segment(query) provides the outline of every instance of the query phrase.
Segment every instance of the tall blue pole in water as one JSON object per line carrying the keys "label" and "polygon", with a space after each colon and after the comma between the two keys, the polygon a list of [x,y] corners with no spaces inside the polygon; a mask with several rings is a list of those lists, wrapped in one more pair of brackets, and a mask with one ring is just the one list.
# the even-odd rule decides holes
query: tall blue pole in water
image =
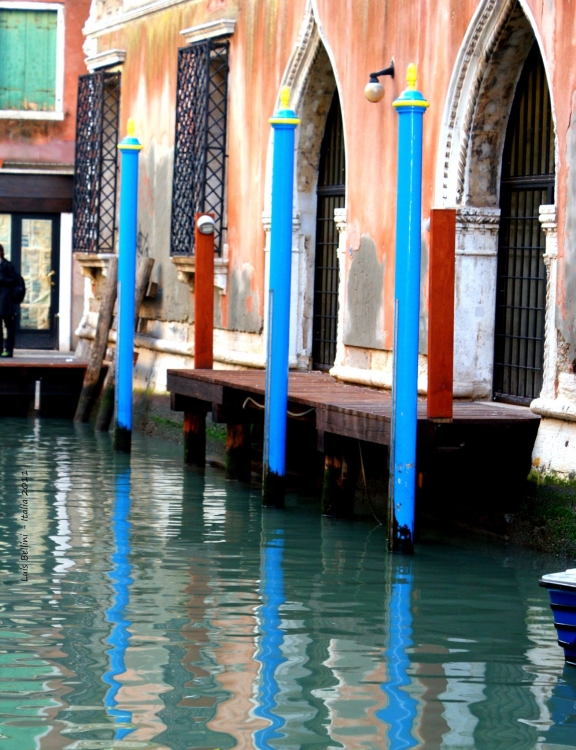
{"label": "tall blue pole in water", "polygon": [[407,89],[392,103],[399,115],[395,277],[395,316],[392,429],[389,534],[389,548],[395,552],[413,553],[414,548],[414,534],[416,471],[418,345],[419,341],[422,187],[422,143],[423,115],[429,104],[416,88],[416,66],[410,63],[407,73]]}
{"label": "tall blue pole in water", "polygon": [[281,107],[269,121],[274,131],[274,152],[273,159],[268,321],[268,340],[265,407],[264,459],[263,474],[263,505],[284,506],[288,388],[290,296],[292,252],[292,223],[295,127],[300,123],[294,112],[289,109],[289,87],[284,87],[281,92]]}
{"label": "tall blue pole in water", "polygon": [[127,128],[128,134],[118,146],[122,156],[119,227],[118,290],[118,315],[116,357],[116,418],[114,434],[114,449],[118,451],[131,452],[134,339],[135,291],[136,261],[138,178],[138,157],[142,146],[134,134],[134,121],[129,119]]}

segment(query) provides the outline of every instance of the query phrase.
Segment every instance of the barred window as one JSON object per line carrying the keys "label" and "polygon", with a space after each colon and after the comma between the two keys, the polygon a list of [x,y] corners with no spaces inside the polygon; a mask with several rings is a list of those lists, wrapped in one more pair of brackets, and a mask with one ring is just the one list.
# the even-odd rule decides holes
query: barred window
{"label": "barred window", "polygon": [[196,213],[209,212],[215,215],[215,253],[221,255],[225,225],[225,185],[229,41],[220,39],[211,39],[195,43],[179,50],[176,107],[176,121],[171,230],[171,254],[182,256],[194,254],[194,218]]}
{"label": "barred window", "polygon": [[119,124],[121,73],[100,71],[79,77],[78,93],[73,211],[73,251],[114,253],[115,245],[118,157],[117,149]]}

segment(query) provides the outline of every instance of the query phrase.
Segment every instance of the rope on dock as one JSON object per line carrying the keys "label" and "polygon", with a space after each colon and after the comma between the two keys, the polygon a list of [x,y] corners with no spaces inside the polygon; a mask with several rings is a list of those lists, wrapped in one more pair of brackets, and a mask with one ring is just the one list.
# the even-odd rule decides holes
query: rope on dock
{"label": "rope on dock", "polygon": [[[315,407],[313,407],[300,413],[296,413],[289,410],[287,410],[287,415],[294,417],[302,417],[314,411],[315,411]],[[265,405],[259,403],[252,398],[247,396],[241,408],[245,409],[248,402],[252,402],[255,406],[261,409],[265,409]]]}

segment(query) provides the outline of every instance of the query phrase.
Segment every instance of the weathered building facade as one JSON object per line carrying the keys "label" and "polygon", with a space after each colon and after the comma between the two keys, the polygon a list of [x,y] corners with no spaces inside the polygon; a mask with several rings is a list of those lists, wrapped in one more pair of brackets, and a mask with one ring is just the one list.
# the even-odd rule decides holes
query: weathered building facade
{"label": "weathered building facade", "polygon": [[82,47],[83,41],[82,29],[90,6],[90,0],[63,0],[59,2],[18,0],[3,0],[0,4],[0,45],[2,62],[0,66],[0,243],[25,279],[27,292],[16,319],[16,347],[70,350],[75,344],[73,329],[79,323],[83,302],[83,286],[78,269],[73,270],[71,246],[77,79],[84,67]]}
{"label": "weathered building facade", "polygon": [[[216,367],[264,367],[266,360],[267,300],[271,180],[271,130],[267,120],[277,106],[281,86],[291,86],[291,105],[300,117],[295,158],[290,366],[325,369],[344,381],[389,388],[392,370],[397,115],[390,104],[405,87],[404,74],[410,61],[418,65],[418,86],[431,104],[424,121],[421,329],[419,391],[427,388],[427,218],[432,207],[457,208],[454,383],[456,397],[501,400],[531,406],[542,418],[533,458],[534,469],[573,478],[576,467],[576,264],[572,258],[576,234],[576,135],[571,121],[576,75],[570,64],[576,22],[568,0],[467,0],[460,2],[352,0],[93,0],[84,30],[87,64],[93,75],[120,75],[120,135],[132,116],[142,143],[139,207],[139,253],[155,257],[156,299],[146,301],[136,340],[139,352],[136,374],[139,385],[163,391],[167,367],[193,366],[193,257],[191,219],[195,208],[217,213],[217,255],[214,271]],[[363,97],[369,72],[385,67],[393,60],[397,77],[384,80],[385,100],[374,106]],[[77,245],[96,280],[107,253]],[[87,304],[79,335],[87,343],[94,334],[96,303]]]}

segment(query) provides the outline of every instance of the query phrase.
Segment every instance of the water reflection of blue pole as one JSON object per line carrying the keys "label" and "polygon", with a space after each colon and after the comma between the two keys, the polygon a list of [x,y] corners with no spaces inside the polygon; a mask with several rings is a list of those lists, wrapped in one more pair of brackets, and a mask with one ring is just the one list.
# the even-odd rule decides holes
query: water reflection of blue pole
{"label": "water reflection of blue pole", "polygon": [[576,716],[574,708],[576,704],[576,669],[570,665],[565,665],[562,674],[554,688],[553,693],[548,702],[548,707],[553,723],[545,734],[547,746],[554,747],[576,747]]}
{"label": "water reflection of blue pole", "polygon": [[116,499],[112,523],[114,542],[116,550],[112,556],[113,568],[109,574],[112,580],[115,593],[112,605],[106,612],[107,621],[113,624],[112,632],[107,641],[112,647],[108,652],[110,660],[110,669],[103,677],[104,682],[110,686],[104,701],[108,713],[114,720],[116,725],[115,740],[121,740],[135,729],[126,725],[131,723],[132,715],[130,711],[119,709],[116,698],[121,685],[117,677],[126,672],[125,655],[130,635],[127,628],[132,624],[126,617],[126,610],[129,600],[129,587],[133,580],[130,576],[131,566],[129,562],[130,542],[129,536],[130,526],[128,519],[130,508],[130,470],[128,469],[118,475],[116,482]]}
{"label": "water reflection of blue pole", "polygon": [[389,624],[389,645],[385,655],[388,667],[389,680],[381,686],[388,699],[388,705],[375,715],[390,727],[388,732],[389,750],[401,750],[414,747],[417,743],[412,734],[412,729],[417,711],[417,701],[408,694],[404,688],[411,683],[407,672],[410,662],[406,649],[412,645],[412,618],[410,605],[412,586],[412,575],[408,568],[398,567],[396,571],[396,580],[392,585]]}
{"label": "water reflection of blue pole", "polygon": [[[260,651],[258,658],[262,666],[260,672],[261,680],[258,695],[258,705],[255,711],[256,715],[270,722],[268,726],[255,732],[254,743],[257,750],[271,750],[270,741],[284,736],[278,730],[285,723],[284,719],[273,713],[279,688],[276,678],[276,670],[286,659],[282,656],[283,632],[280,628],[280,607],[285,601],[282,561],[283,557],[283,540],[280,536],[271,541],[263,551],[262,572],[261,576],[263,604],[260,611],[260,628],[262,632]],[[277,535],[283,534],[280,530]]]}

